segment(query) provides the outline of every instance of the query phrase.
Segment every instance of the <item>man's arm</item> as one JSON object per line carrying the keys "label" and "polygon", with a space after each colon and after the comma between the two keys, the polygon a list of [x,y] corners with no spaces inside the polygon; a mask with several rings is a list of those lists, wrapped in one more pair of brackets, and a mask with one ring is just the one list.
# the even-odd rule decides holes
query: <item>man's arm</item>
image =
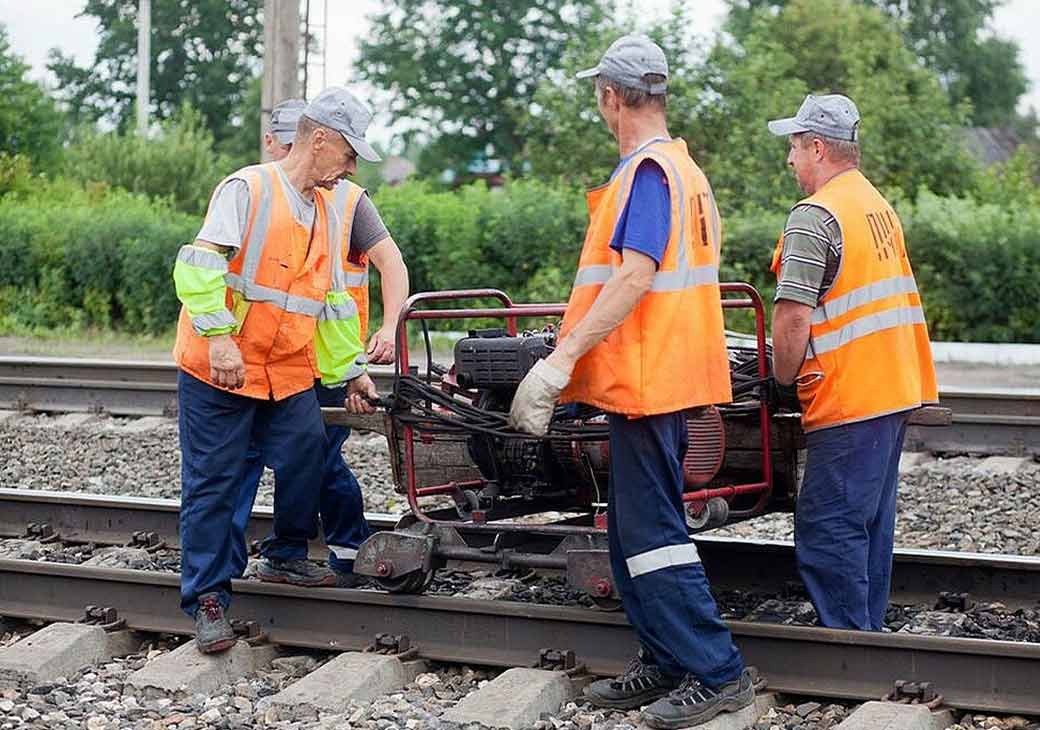
{"label": "man's arm", "polygon": [[227,255],[234,249],[199,239],[192,244],[187,244],[180,249],[174,268],[173,277],[178,298],[185,307],[197,334],[207,338],[209,346],[210,379],[219,386],[237,390],[244,385],[245,370],[240,351],[230,336],[236,325],[234,317],[226,307],[226,287],[224,276],[227,270]]}
{"label": "man's arm", "polygon": [[791,385],[797,377],[805,358],[809,341],[811,315],[827,285],[827,270],[836,268],[837,261],[835,251],[840,250],[840,230],[833,226],[833,219],[827,211],[814,205],[799,205],[793,209],[786,224],[773,315],[773,374],[781,385]]}
{"label": "man's arm", "polygon": [[578,359],[602,341],[622,323],[652,286],[657,267],[656,261],[651,257],[631,249],[625,249],[621,267],[605,284],[586,315],[560,343],[546,361],[569,378]]}
{"label": "man's arm", "polygon": [[774,376],[781,385],[792,385],[797,377],[805,358],[810,334],[810,319],[813,308],[808,305],[786,299],[775,302],[773,316],[773,364]]}
{"label": "man's arm", "polygon": [[178,253],[173,274],[177,295],[187,311],[196,333],[208,339],[211,380],[219,386],[237,390],[244,385],[245,369],[238,347],[229,336],[237,325],[235,318],[226,306],[226,285],[224,277],[228,260],[242,244],[250,205],[250,194],[247,182],[240,178],[231,178],[220,186],[211,200],[205,221],[195,241],[182,247]]}
{"label": "man's arm", "polygon": [[379,330],[373,333],[368,344],[367,355],[370,363],[381,364],[394,362],[396,352],[396,342],[395,337],[400,311],[409,294],[410,288],[408,270],[400,250],[391,237],[387,236],[372,246],[367,252],[371,261],[380,274],[383,306],[383,323]]}

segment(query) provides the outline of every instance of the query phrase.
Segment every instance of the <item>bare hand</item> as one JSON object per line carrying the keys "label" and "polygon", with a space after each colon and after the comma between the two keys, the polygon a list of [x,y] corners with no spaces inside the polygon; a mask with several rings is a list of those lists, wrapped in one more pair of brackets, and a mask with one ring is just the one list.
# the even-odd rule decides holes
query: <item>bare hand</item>
{"label": "bare hand", "polygon": [[245,380],[245,367],[239,348],[229,335],[220,335],[208,338],[209,342],[210,379],[216,386],[234,390],[243,387]]}
{"label": "bare hand", "polygon": [[344,405],[346,410],[353,414],[370,414],[375,413],[375,408],[370,401],[378,399],[378,393],[373,382],[366,372],[347,383],[347,395]]}
{"label": "bare hand", "polygon": [[394,328],[388,328],[385,326],[374,332],[370,339],[366,355],[370,364],[389,364],[394,362],[396,352],[395,341],[395,337],[396,333]]}

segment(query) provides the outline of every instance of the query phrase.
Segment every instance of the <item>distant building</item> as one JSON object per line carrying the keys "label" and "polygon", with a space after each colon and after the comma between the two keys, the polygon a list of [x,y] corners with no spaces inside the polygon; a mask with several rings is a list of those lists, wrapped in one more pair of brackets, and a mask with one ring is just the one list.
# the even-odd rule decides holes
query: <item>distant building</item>
{"label": "distant building", "polygon": [[966,148],[977,160],[987,167],[1007,162],[1024,142],[1014,130],[1004,127],[987,128],[982,127],[964,129],[964,139]]}
{"label": "distant building", "polygon": [[380,168],[380,175],[383,181],[388,185],[392,186],[400,184],[416,173],[416,167],[414,163],[404,157],[398,156],[388,156]]}

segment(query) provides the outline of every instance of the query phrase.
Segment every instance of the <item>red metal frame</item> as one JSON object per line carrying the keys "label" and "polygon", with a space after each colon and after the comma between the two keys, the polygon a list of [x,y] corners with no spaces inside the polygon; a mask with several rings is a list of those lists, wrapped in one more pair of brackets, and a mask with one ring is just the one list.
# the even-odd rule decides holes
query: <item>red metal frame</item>
{"label": "red metal frame", "polygon": [[[410,366],[406,325],[410,321],[483,318],[506,319],[507,333],[517,335],[517,319],[562,316],[566,309],[566,304],[514,304],[508,295],[498,289],[476,289],[418,293],[409,297],[403,306],[396,331],[397,353],[396,371],[398,375],[408,373]],[[763,480],[749,484],[731,485],[698,490],[683,495],[683,502],[704,502],[714,497],[724,498],[747,494],[761,494],[753,508],[730,513],[737,517],[760,512],[768,502],[773,486],[770,420],[765,402],[759,405],[759,422],[761,435]],[[456,494],[463,489],[484,487],[488,481],[481,479],[418,487],[415,466],[414,428],[404,424],[402,433],[404,445],[404,472],[409,506],[414,516],[423,522],[452,525],[452,521],[435,521],[425,514],[417,501],[422,497],[446,494]],[[766,347],[764,306],[758,293],[751,285],[744,283],[722,283],[720,289],[722,294],[744,294],[744,299],[722,299],[723,309],[752,308],[755,314],[758,372],[760,379],[769,375]],[[487,298],[497,299],[504,305],[498,308],[466,309],[420,309],[419,304]],[[602,528],[592,527],[541,525],[517,525],[519,529],[546,534],[584,534],[605,532]],[[489,530],[502,531],[505,525],[488,525]]]}

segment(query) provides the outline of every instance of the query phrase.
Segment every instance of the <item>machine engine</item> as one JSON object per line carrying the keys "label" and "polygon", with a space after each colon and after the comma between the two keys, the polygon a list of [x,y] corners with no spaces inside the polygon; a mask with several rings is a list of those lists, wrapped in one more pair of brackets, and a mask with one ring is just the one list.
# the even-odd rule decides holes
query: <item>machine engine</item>
{"label": "machine engine", "polygon": [[[548,501],[562,506],[592,510],[605,506],[608,500],[610,455],[605,413],[590,406],[572,404],[557,406],[551,426],[555,438],[543,440],[504,436],[497,433],[470,433],[465,440],[466,454],[487,486],[471,492],[468,499],[474,509],[485,509],[502,500]],[[555,347],[556,333],[551,328],[512,336],[503,329],[474,330],[454,345],[454,364],[444,380],[458,395],[466,395],[481,412],[507,414],[518,384],[537,361],[549,355]],[[749,450],[746,436],[736,457],[727,463],[727,429],[740,435],[759,426],[754,408],[738,403],[729,407],[707,406],[687,411],[688,441],[683,466],[687,491],[703,488],[724,478],[729,481],[751,479],[760,468],[755,445]],[[706,528],[726,522],[731,511],[751,508],[757,501],[757,495],[741,499],[735,494],[723,499],[692,500],[687,508],[692,528]],[[753,349],[733,348],[730,361],[736,382],[750,377],[756,354]],[[757,400],[757,389],[747,394]]]}

